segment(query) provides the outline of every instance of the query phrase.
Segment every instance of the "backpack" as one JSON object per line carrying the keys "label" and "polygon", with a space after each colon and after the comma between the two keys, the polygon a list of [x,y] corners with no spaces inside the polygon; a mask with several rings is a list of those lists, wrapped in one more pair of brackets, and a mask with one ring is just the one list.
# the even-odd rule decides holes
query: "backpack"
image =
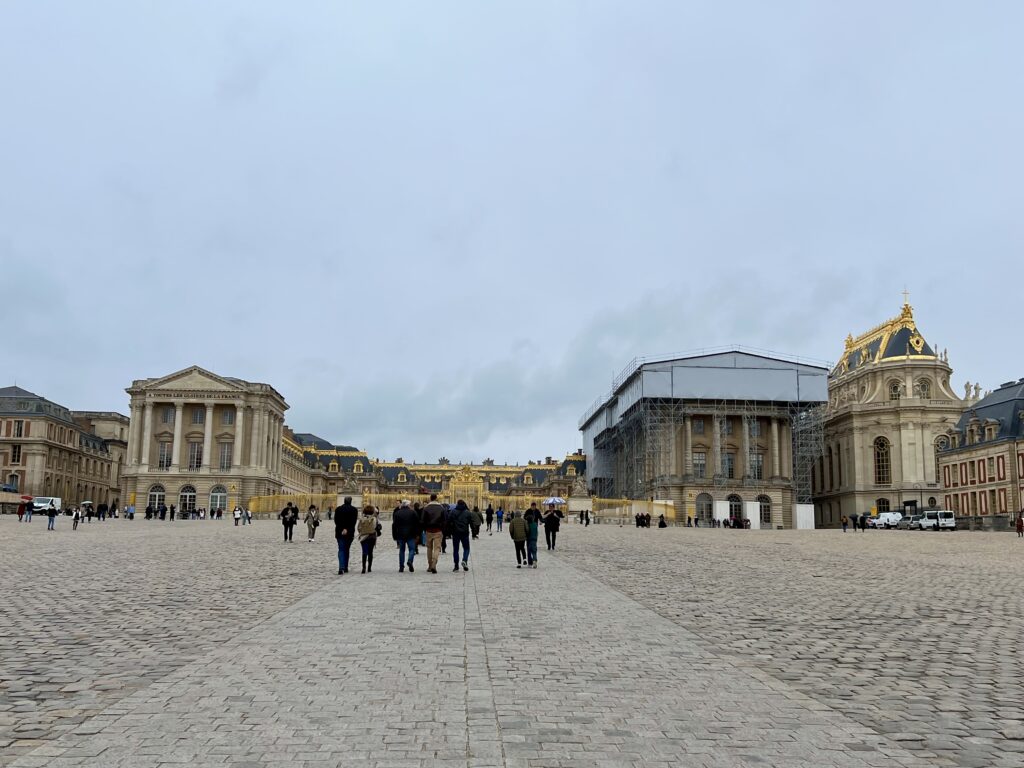
{"label": "backpack", "polygon": [[376,518],[372,515],[365,515],[361,516],[357,525],[357,532],[360,536],[367,535],[376,535],[376,531],[377,523]]}

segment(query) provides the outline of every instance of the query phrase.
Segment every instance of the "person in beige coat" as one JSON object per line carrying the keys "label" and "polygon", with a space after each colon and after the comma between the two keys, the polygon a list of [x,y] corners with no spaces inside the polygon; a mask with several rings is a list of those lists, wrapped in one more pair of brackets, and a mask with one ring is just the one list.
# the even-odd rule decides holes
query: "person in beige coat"
{"label": "person in beige coat", "polygon": [[320,523],[320,517],[318,508],[314,505],[310,505],[304,518],[304,522],[306,523],[308,530],[308,541],[313,542],[315,538],[317,528]]}

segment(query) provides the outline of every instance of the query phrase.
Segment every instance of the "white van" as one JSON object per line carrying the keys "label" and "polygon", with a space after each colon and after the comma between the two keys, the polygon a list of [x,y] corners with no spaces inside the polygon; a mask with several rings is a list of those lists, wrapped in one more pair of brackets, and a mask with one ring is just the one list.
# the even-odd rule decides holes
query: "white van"
{"label": "white van", "polygon": [[924,515],[920,521],[920,529],[937,531],[946,530],[956,530],[956,522],[954,512],[946,510],[927,510],[922,514]]}
{"label": "white van", "polygon": [[33,509],[34,513],[44,512],[49,508],[52,502],[55,509],[59,511],[62,510],[62,499],[58,497],[53,497],[37,496],[32,499]]}
{"label": "white van", "polygon": [[887,529],[896,528],[903,516],[900,512],[881,512],[876,516],[874,527]]}

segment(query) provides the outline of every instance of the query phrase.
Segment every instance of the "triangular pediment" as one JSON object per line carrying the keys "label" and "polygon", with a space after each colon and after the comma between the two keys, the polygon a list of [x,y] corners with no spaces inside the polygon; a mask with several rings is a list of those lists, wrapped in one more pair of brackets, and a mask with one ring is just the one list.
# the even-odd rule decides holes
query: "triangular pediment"
{"label": "triangular pediment", "polygon": [[147,389],[166,390],[192,390],[238,392],[244,391],[244,386],[237,382],[217,375],[198,366],[194,366],[152,381],[147,384]]}

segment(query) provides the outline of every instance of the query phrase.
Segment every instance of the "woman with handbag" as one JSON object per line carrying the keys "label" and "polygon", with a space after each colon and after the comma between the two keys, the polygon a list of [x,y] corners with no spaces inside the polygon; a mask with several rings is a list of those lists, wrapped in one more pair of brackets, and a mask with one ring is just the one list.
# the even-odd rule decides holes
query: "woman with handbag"
{"label": "woman with handbag", "polygon": [[306,523],[308,531],[308,541],[313,542],[315,538],[317,528],[320,522],[319,512],[316,506],[311,504],[308,509],[304,521]]}
{"label": "woman with handbag", "polygon": [[371,504],[364,507],[362,515],[357,523],[356,530],[362,550],[362,574],[372,572],[373,552],[381,528],[374,508]]}

